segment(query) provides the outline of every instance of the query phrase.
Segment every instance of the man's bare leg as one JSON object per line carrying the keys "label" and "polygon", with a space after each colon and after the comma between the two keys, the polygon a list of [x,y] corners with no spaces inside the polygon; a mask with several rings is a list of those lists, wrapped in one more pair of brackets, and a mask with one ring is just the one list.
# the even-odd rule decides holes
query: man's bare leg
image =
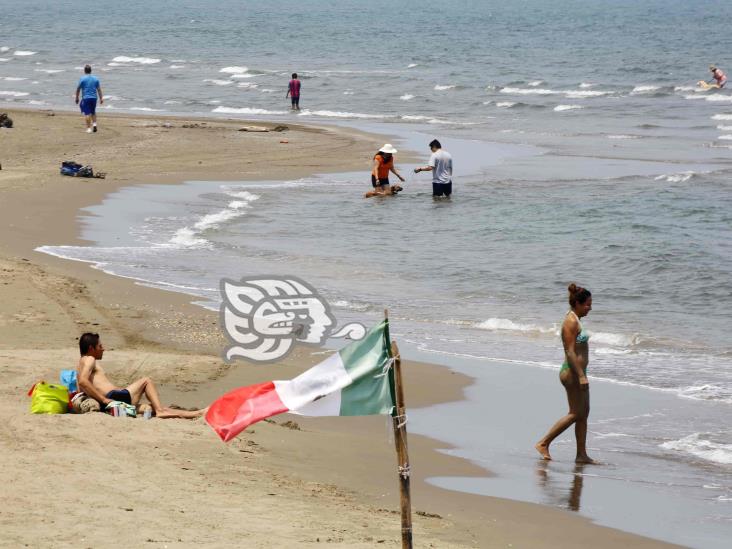
{"label": "man's bare leg", "polygon": [[153,381],[150,378],[146,377],[132,383],[127,389],[130,393],[133,406],[134,404],[136,407],[143,395],[147,398],[152,407],[156,417],[161,418],[184,418],[188,419],[200,417],[205,414],[207,408],[193,411],[173,409],[162,405],[158,391]]}

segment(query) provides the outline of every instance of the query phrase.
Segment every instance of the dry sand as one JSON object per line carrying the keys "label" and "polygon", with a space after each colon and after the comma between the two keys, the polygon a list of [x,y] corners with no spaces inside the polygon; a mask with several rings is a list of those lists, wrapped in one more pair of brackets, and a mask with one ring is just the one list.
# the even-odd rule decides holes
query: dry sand
{"label": "dry sand", "polygon": [[[204,180],[282,179],[331,170],[369,169],[371,156],[384,139],[350,130],[294,126],[283,132],[239,132],[246,122],[100,115],[100,133],[86,135],[79,115],[13,110],[14,130],[0,130],[0,335],[0,465],[8,480],[2,484],[1,545],[13,547],[97,547],[111,543],[134,547],[303,547],[320,543],[349,547],[398,547],[400,534],[395,456],[385,417],[310,419],[282,416],[254,426],[229,445],[222,444],[203,421],[118,419],[103,414],[35,416],[28,413],[27,389],[38,379],[56,380],[59,369],[73,367],[77,359],[76,339],[82,331],[100,331],[108,351],[104,360],[107,372],[120,383],[147,374],[161,384],[163,401],[202,406],[234,385],[293,376],[324,357],[320,353],[301,349],[276,366],[225,366],[218,357],[222,344],[216,316],[190,304],[186,296],[148,288],[93,270],[84,264],[60,260],[32,251],[37,245],[79,243],[75,219],[80,207],[98,203],[106,194],[124,185]],[[424,478],[434,475],[487,475],[486,471],[435,451],[441,445],[424,437],[410,437],[416,547],[665,547],[669,545],[599,526],[573,514],[543,506],[449,492],[425,484]],[[468,379],[432,365],[405,363],[407,400],[413,407],[460,397]],[[109,174],[103,181],[58,176],[60,162],[69,158]]]}

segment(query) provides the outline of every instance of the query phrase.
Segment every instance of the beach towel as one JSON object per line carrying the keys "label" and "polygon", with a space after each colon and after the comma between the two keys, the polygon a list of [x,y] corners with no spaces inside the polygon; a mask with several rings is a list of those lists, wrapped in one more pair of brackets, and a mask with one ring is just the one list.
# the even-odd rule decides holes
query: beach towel
{"label": "beach towel", "polygon": [[68,409],[69,397],[68,389],[64,385],[50,384],[43,381],[38,381],[31,389],[28,394],[31,398],[30,412],[34,414],[59,414],[66,413]]}

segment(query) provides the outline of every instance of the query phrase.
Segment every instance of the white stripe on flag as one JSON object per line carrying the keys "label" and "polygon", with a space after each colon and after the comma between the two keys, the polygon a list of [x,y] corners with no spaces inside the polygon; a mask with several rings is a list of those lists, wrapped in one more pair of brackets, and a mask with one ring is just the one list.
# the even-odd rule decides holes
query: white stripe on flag
{"label": "white stripe on flag", "polygon": [[331,416],[340,415],[341,389],[351,384],[352,380],[348,374],[343,364],[340,353],[334,353],[331,357],[293,379],[288,381],[274,381],[276,391],[281,401],[290,411],[300,413],[304,415]]}

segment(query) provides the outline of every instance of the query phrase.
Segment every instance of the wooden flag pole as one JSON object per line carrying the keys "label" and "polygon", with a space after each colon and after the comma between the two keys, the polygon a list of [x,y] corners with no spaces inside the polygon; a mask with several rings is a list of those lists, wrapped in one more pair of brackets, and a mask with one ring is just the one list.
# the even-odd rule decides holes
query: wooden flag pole
{"label": "wooden flag pole", "polygon": [[[396,400],[396,413],[392,418],[396,450],[397,454],[400,490],[402,549],[413,549],[410,486],[410,470],[407,441],[406,418],[406,412],[402,382],[400,354],[396,342],[391,341],[391,351],[393,360]],[[388,319],[387,310],[384,315]]]}

